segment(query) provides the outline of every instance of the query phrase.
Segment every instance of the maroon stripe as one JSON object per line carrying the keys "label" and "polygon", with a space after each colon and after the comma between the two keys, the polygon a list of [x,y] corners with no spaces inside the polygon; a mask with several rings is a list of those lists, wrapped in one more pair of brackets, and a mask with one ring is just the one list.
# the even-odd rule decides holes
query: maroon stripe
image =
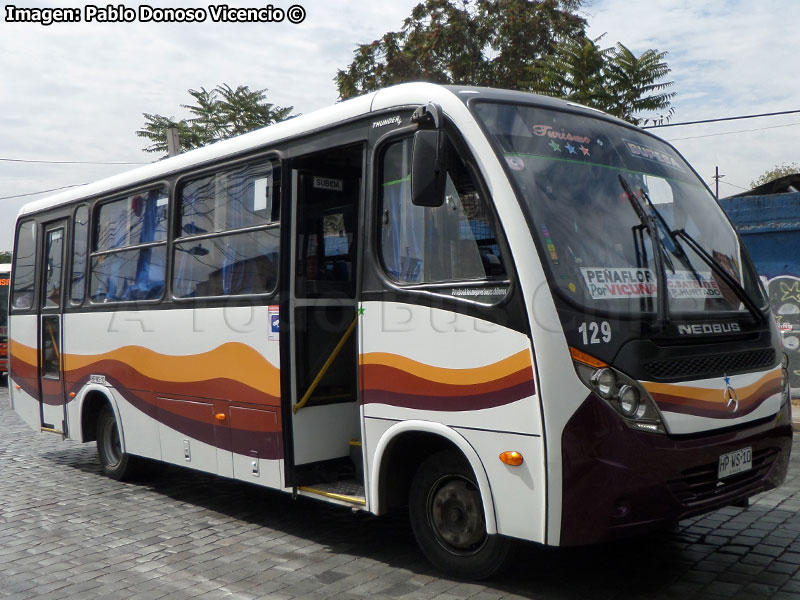
{"label": "maroon stripe", "polygon": [[12,384],[17,385],[26,393],[38,401],[39,392],[38,387],[38,383],[36,380],[32,380],[28,378],[19,376],[13,369],[9,376],[9,380]]}
{"label": "maroon stripe", "polygon": [[367,389],[434,397],[445,396],[455,396],[487,394],[503,390],[522,383],[532,382],[532,372],[530,367],[526,367],[515,372],[489,381],[472,384],[447,383],[432,381],[392,366],[375,364],[368,364],[361,367],[362,386]]}
{"label": "maroon stripe", "polygon": [[170,396],[188,396],[198,398],[224,400],[232,398],[251,404],[267,406],[276,408],[280,406],[280,398],[262,392],[234,379],[218,378],[202,380],[203,373],[198,373],[198,380],[190,382],[167,381],[151,378],[140,373],[130,365],[111,359],[105,359],[82,368],[69,371],[66,376],[70,391],[77,391],[88,382],[91,374],[104,374],[109,382],[113,378],[120,388],[145,391],[152,390],[159,395]]}
{"label": "maroon stripe", "polygon": [[136,391],[122,388],[119,382],[107,376],[107,381],[133,406],[165,425],[187,436],[223,450],[251,456],[251,451],[256,451],[259,459],[283,459],[282,436],[281,432],[260,432],[231,428],[226,425],[217,425],[178,415],[156,405],[154,395],[149,392]]}
{"label": "maroon stripe", "polygon": [[661,410],[678,413],[711,418],[728,419],[735,419],[750,414],[760,407],[765,400],[781,391],[780,382],[776,385],[766,384],[752,395],[743,401],[740,400],[739,409],[735,412],[730,412],[725,404],[706,402],[690,405],[685,404],[685,398],[662,394],[654,394],[653,396]]}
{"label": "maroon stripe", "polygon": [[476,410],[503,406],[534,394],[533,380],[530,380],[495,392],[471,395],[453,396],[434,396],[420,395],[381,390],[364,390],[362,396],[364,403],[380,403],[400,407],[424,410],[446,411],[450,412]]}

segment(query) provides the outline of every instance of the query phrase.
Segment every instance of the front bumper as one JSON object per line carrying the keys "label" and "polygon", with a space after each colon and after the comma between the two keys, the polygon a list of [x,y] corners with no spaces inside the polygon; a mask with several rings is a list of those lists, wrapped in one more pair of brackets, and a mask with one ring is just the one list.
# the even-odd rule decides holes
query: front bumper
{"label": "front bumper", "polygon": [[[601,542],[646,532],[691,516],[708,512],[743,500],[755,494],[779,486],[786,478],[792,442],[791,406],[787,402],[776,417],[717,433],[688,436],[669,436],[631,430],[602,399],[592,393],[568,423],[562,436],[562,455],[563,467],[561,545],[577,545]],[[749,471],[718,480],[717,467],[719,456],[746,447],[753,447],[753,466]]]}

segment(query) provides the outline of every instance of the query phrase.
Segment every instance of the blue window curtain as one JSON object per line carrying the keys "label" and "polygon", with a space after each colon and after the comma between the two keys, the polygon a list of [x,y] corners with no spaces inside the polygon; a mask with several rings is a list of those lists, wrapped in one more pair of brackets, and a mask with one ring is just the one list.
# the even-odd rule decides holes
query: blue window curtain
{"label": "blue window curtain", "polygon": [[[273,165],[267,162],[222,171],[187,183],[182,189],[180,203],[180,239],[175,244],[173,291],[176,297],[211,296],[262,293],[273,289],[277,265],[276,250],[277,228],[271,227],[271,209],[274,191],[272,183]],[[219,234],[193,242],[191,237],[205,233]],[[247,232],[236,231],[252,227],[265,227]]]}
{"label": "blue window curtain", "polygon": [[[164,278],[163,267],[158,274],[158,265],[151,265],[153,254],[153,248],[149,247],[140,250],[138,255],[133,296],[137,298],[150,298],[160,296],[164,285]],[[142,244],[156,241],[156,236],[158,221],[158,201],[160,194],[154,190],[148,193],[147,197],[143,199],[144,204],[139,241]],[[152,267],[156,267],[156,273],[152,273]],[[156,279],[151,279],[151,275],[156,275]]]}
{"label": "blue window curtain", "polygon": [[92,258],[92,298],[96,301],[118,301],[160,298],[164,288],[165,268],[165,245],[127,249],[128,247],[155,242],[166,242],[166,216],[167,196],[165,190],[158,188],[142,194],[137,194],[102,205],[98,211],[97,238],[97,251],[109,252]]}

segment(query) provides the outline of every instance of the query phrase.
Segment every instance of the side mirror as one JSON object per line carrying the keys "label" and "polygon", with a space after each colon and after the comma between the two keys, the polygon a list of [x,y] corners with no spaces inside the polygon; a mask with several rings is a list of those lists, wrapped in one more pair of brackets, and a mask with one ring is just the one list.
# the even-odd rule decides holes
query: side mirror
{"label": "side mirror", "polygon": [[420,130],[415,133],[412,155],[411,184],[412,201],[414,205],[428,207],[440,207],[444,201],[446,177],[444,154],[444,136],[440,130]]}

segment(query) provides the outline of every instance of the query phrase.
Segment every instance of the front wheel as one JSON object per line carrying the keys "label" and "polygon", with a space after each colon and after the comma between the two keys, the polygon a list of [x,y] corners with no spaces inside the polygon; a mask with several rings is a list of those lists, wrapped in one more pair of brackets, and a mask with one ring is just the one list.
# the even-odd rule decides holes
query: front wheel
{"label": "front wheel", "polygon": [[136,458],[123,451],[117,423],[113,411],[107,404],[101,411],[98,418],[96,435],[98,455],[104,474],[116,480],[121,480],[131,477],[134,473],[136,465]]}
{"label": "front wheel", "polygon": [[482,499],[472,471],[464,458],[458,452],[446,450],[436,453],[423,462],[417,471],[412,482],[409,498],[409,513],[412,530],[421,549],[426,556],[436,567],[449,574],[464,579],[484,579],[495,573],[502,565],[508,553],[510,541],[500,535],[487,535]]}

